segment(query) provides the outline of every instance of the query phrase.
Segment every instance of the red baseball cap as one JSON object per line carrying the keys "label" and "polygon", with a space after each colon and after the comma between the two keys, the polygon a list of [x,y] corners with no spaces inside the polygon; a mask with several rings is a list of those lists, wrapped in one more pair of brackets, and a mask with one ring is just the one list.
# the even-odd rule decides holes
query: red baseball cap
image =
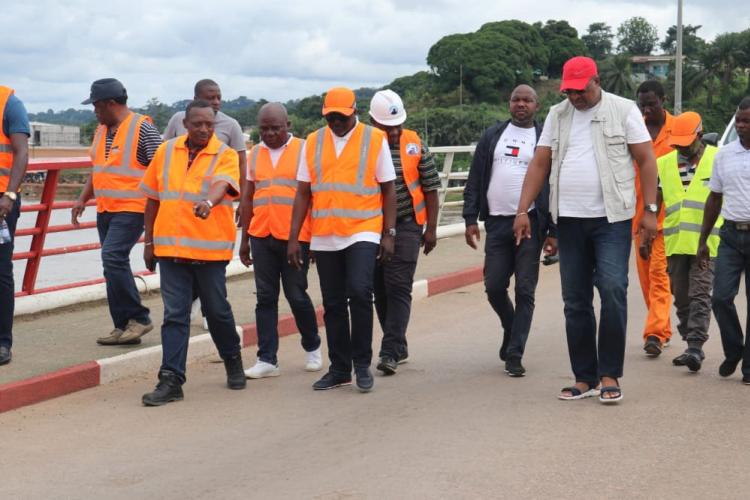
{"label": "red baseball cap", "polygon": [[571,90],[583,90],[586,86],[592,77],[597,76],[598,72],[596,64],[594,60],[588,57],[581,56],[577,56],[570,59],[564,64],[563,69],[562,79],[560,87],[560,91]]}

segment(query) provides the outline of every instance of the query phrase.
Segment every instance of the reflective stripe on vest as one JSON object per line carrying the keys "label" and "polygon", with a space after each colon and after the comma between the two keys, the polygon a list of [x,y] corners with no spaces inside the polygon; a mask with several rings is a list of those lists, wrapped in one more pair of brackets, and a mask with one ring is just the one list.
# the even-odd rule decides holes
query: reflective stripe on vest
{"label": "reflective stripe on vest", "polygon": [[0,153],[12,153],[13,151],[12,146],[8,144],[0,144]]}
{"label": "reflective stripe on vest", "polygon": [[[142,115],[134,113],[128,128],[125,143],[121,164],[102,165],[94,164],[92,169],[93,173],[108,173],[126,177],[142,178],[144,170],[130,167],[133,147],[133,142],[137,134],[136,130]],[[106,127],[100,127],[92,147],[92,151],[96,152],[100,141],[105,139],[106,131]]]}
{"label": "reflective stripe on vest", "polygon": [[364,186],[364,177],[367,166],[367,159],[369,152],[372,131],[372,127],[365,127],[360,152],[357,174],[356,184],[330,183],[321,182],[322,178],[322,154],[323,144],[327,127],[324,127],[318,130],[318,135],[315,154],[315,166],[317,182],[311,186],[312,193],[321,192],[345,192],[362,195],[371,195],[380,194],[380,186],[371,188]]}

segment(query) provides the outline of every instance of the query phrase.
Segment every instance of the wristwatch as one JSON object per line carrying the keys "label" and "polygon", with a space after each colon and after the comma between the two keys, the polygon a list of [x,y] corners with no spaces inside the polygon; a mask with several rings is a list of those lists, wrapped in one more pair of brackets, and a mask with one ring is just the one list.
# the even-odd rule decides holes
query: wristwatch
{"label": "wristwatch", "polygon": [[4,191],[4,196],[7,196],[10,200],[15,202],[17,199],[17,193],[10,191],[6,191],[5,193]]}
{"label": "wristwatch", "polygon": [[397,232],[395,228],[389,228],[384,231],[384,234],[394,237],[396,236]]}
{"label": "wristwatch", "polygon": [[658,208],[657,204],[645,204],[644,208],[646,212],[656,213],[658,210]]}

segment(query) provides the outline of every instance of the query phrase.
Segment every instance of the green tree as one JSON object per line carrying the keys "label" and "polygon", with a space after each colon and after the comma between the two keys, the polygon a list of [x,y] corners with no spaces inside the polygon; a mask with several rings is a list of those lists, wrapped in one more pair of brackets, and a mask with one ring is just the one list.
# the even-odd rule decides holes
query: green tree
{"label": "green tree", "polygon": [[630,58],[628,54],[618,54],[607,59],[601,64],[600,71],[600,80],[603,89],[614,94],[628,97],[633,96],[636,87],[632,72]]}
{"label": "green tree", "polygon": [[559,77],[562,73],[562,68],[565,62],[569,59],[576,56],[584,55],[587,50],[586,46],[582,40],[578,38],[578,31],[566,21],[562,20],[548,20],[544,26],[540,28],[540,32],[549,53],[549,63],[547,69],[547,73],[552,77]]}
{"label": "green tree", "polygon": [[658,35],[656,27],[648,22],[644,17],[632,17],[621,24],[618,28],[617,34],[619,41],[618,47],[620,51],[635,55],[650,55],[652,52],[658,39]]}
{"label": "green tree", "polygon": [[[706,45],[705,41],[697,35],[697,31],[703,26],[700,25],[683,25],[683,55],[688,58],[697,58],[701,51],[705,49]],[[659,47],[667,54],[676,54],[677,27],[674,25],[667,30],[667,34],[664,40]]]}
{"label": "green tree", "polygon": [[147,105],[137,110],[151,117],[154,122],[154,125],[160,130],[164,130],[169,120],[174,113],[174,111],[171,106],[160,102],[155,96],[147,101]]}
{"label": "green tree", "polygon": [[725,98],[728,94],[729,89],[743,64],[747,59],[748,55],[745,51],[743,45],[743,35],[740,33],[724,33],[716,37],[711,45],[711,51],[717,62],[718,77],[720,78],[722,94]]}
{"label": "green tree", "polygon": [[584,34],[581,38],[587,49],[590,56],[596,60],[602,60],[611,54],[613,45],[612,42],[614,35],[610,26],[602,22],[597,22],[589,25],[586,36]]}

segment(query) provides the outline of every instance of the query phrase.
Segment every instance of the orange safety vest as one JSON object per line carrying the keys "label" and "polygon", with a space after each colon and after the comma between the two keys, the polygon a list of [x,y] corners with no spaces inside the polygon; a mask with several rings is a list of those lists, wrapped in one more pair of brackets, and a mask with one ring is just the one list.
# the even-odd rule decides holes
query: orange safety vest
{"label": "orange safety vest", "polygon": [[236,235],[232,202],[233,196],[227,193],[222,201],[214,206],[206,219],[197,218],[193,212],[194,204],[207,198],[211,185],[218,181],[226,181],[238,192],[238,154],[213,135],[206,147],[198,153],[190,167],[187,167],[189,151],[186,144],[187,135],[183,135],[162,144],[155,155],[140,187],[143,192],[150,198],[159,200],[159,208],[154,225],[153,234],[154,254],[158,257],[169,257],[209,261],[228,261],[232,259]]}
{"label": "orange safety vest", "polygon": [[[268,148],[257,145],[251,150],[249,160],[249,170],[255,184],[255,188],[253,200],[253,214],[248,233],[256,237],[266,237],[270,235],[279,240],[288,240],[292,215],[292,209],[297,187],[296,177],[303,143],[301,139],[292,137],[279,158],[276,167],[273,166]],[[304,221],[299,237],[299,241],[310,242],[310,216],[308,211],[308,216]]]}
{"label": "orange safety vest", "polygon": [[[13,163],[13,152],[10,137],[5,134],[0,125],[0,192],[6,191],[10,180],[10,175]],[[15,91],[11,88],[0,86],[0,124],[2,123],[7,102],[9,98]]]}
{"label": "orange safety vest", "polygon": [[93,184],[98,212],[144,212],[146,200],[139,190],[140,181],[147,166],[139,163],[137,157],[137,151],[141,124],[145,121],[153,122],[150,117],[131,112],[118,127],[112,142],[109,157],[105,156],[107,126],[101,124],[97,127],[92,145],[89,152],[93,165]]}
{"label": "orange safety vest", "polygon": [[381,233],[383,227],[382,192],[375,176],[377,160],[385,136],[383,132],[373,127],[358,123],[355,127],[349,140],[337,159],[331,130],[327,127],[320,128],[307,137],[305,149],[307,163],[311,181],[312,201],[312,236],[350,236],[362,232]]}
{"label": "orange safety vest", "polygon": [[420,138],[416,132],[408,129],[403,129],[400,138],[400,155],[402,170],[404,181],[411,195],[416,221],[420,225],[424,225],[426,221],[426,206],[418,168],[421,158],[422,147]]}

